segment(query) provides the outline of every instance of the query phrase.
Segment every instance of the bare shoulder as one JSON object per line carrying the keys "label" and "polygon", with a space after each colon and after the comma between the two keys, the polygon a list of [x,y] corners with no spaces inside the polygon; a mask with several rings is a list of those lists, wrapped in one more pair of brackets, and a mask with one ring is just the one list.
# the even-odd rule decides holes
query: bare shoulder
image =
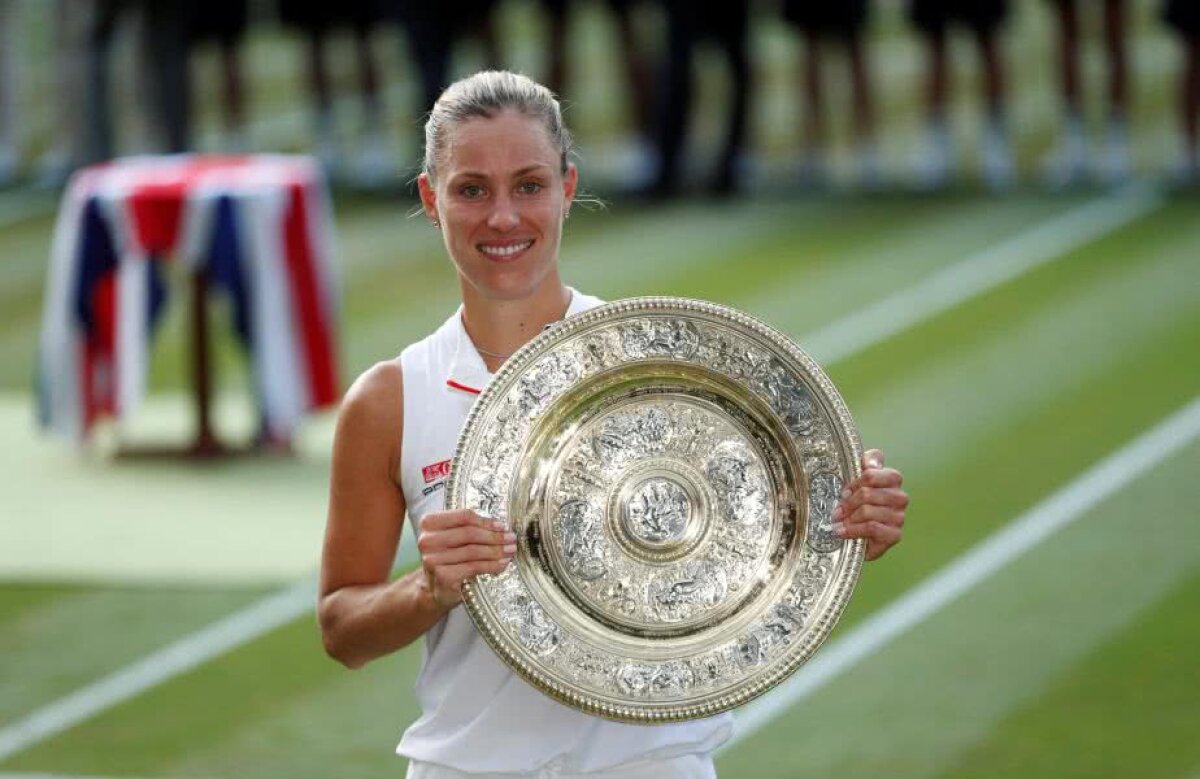
{"label": "bare shoulder", "polygon": [[362,373],[347,390],[339,412],[336,437],[341,445],[378,454],[387,451],[390,473],[399,460],[399,446],[403,431],[403,379],[401,366],[397,360],[378,362]]}
{"label": "bare shoulder", "polygon": [[345,407],[353,407],[357,413],[372,412],[384,414],[389,412],[402,413],[402,404],[398,403],[403,397],[403,380],[401,367],[398,360],[389,360],[376,363],[361,374],[348,389],[343,403]]}

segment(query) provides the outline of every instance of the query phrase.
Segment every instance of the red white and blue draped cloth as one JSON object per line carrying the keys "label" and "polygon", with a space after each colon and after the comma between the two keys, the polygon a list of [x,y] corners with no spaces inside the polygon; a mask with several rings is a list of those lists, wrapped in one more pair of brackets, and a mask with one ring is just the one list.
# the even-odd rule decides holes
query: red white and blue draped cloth
{"label": "red white and blue draped cloth", "polygon": [[237,334],[248,350],[264,433],[286,441],[307,412],[334,404],[339,396],[335,335],[339,294],[333,254],[332,214],[323,176],[310,158],[264,155],[233,157],[183,156],[128,158],[83,169],[73,177],[63,198],[53,238],[37,368],[39,417],[44,430],[81,441],[101,417],[128,418],[137,408],[146,390],[148,345],[167,298],[162,263],[171,257],[189,270],[207,272],[209,295],[227,295]]}

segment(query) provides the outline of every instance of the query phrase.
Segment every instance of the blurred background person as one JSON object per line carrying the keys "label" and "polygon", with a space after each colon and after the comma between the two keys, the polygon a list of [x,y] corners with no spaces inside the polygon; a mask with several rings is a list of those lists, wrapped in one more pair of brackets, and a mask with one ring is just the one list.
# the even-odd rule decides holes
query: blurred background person
{"label": "blurred background person", "polygon": [[392,0],[391,11],[404,31],[408,52],[416,69],[419,82],[417,104],[414,116],[421,116],[431,109],[441,91],[449,82],[450,62],[458,20],[452,2],[426,3],[419,0]]}
{"label": "blurred background person", "polygon": [[986,113],[980,147],[980,160],[985,183],[992,190],[1008,189],[1015,181],[1015,168],[1007,121],[1005,67],[1000,44],[1000,30],[1008,14],[1007,0],[910,0],[909,10],[910,18],[923,37],[928,58],[926,91],[927,129],[917,172],[918,185],[929,190],[945,186],[952,172],[956,155],[947,113],[949,72],[948,53],[948,35],[951,25],[967,29],[976,46],[983,71],[983,93]]}
{"label": "blurred background person", "polygon": [[826,76],[823,64],[829,49],[835,46],[845,52],[851,84],[854,152],[859,183],[869,188],[876,188],[881,181],[870,68],[864,44],[864,31],[868,23],[869,7],[868,0],[846,0],[840,3],[816,3],[809,0],[784,0],[783,17],[800,31],[804,44],[803,72],[801,79],[803,85],[802,156],[799,178],[802,184],[820,186],[827,183],[830,154],[824,83]]}
{"label": "blurred background person", "polygon": [[[635,18],[639,11],[647,10],[648,3],[637,0],[606,0],[603,4],[608,10],[616,29],[617,59],[625,89],[629,121],[626,138],[617,147],[614,164],[635,182],[644,183],[652,177],[655,166],[655,156],[652,145],[654,122],[653,99],[653,54],[646,45],[645,31]],[[547,41],[545,77],[542,81],[559,99],[574,100],[568,62],[569,34],[573,8],[578,6],[577,0],[539,0],[546,19]]]}
{"label": "blurred background person", "polygon": [[71,4],[76,13],[90,13],[85,50],[87,81],[83,96],[86,113],[84,151],[85,162],[97,162],[111,159],[116,153],[111,71],[114,43],[119,27],[125,24],[135,27],[137,87],[147,109],[147,137],[134,143],[138,151],[184,152],[190,149],[190,82],[188,72],[188,25],[190,14],[184,3],[150,0],[93,0]]}
{"label": "blurred background person", "polygon": [[477,41],[482,51],[483,67],[497,70],[504,64],[494,23],[495,0],[444,0],[440,2],[427,2],[423,0],[386,0],[391,17],[398,21],[404,33],[409,56],[416,68],[419,83],[417,104],[411,124],[416,125],[432,108],[441,91],[450,83],[451,63],[456,43],[466,37]]}
{"label": "blurred background person", "polygon": [[[46,143],[34,168],[33,184],[42,187],[61,185],[81,158],[79,108],[81,96],[79,91],[83,76],[83,45],[90,16],[87,4],[74,0],[56,0],[48,4],[47,25],[50,29],[49,48],[55,53],[47,69],[52,80],[48,85],[50,96],[50,121]],[[23,172],[26,155],[30,152],[37,135],[29,111],[30,87],[37,72],[28,61],[30,35],[39,28],[27,12],[40,10],[25,0],[0,0],[0,187],[16,183]],[[47,43],[39,38],[32,47]]]}
{"label": "blurred background person", "polygon": [[[1126,33],[1128,10],[1126,0],[1102,0],[1096,3],[1082,3],[1078,0],[1048,0],[1057,15],[1059,76],[1063,108],[1062,133],[1058,148],[1048,159],[1046,165],[1047,182],[1056,188],[1079,184],[1088,176],[1090,166],[1100,181],[1115,183],[1128,177],[1130,170],[1129,132],[1128,127],[1129,85]],[[1082,81],[1081,54],[1081,12],[1088,6],[1102,8],[1105,50],[1108,72],[1104,149],[1092,163],[1088,149]]]}
{"label": "blurred background person", "polygon": [[1178,89],[1178,106],[1183,145],[1175,176],[1180,183],[1190,186],[1200,185],[1200,3],[1195,0],[1165,0],[1164,18],[1167,23],[1179,36],[1183,49],[1183,59],[1180,70]]}
{"label": "blurred background person", "polygon": [[[393,179],[397,173],[394,154],[388,141],[380,84],[379,70],[372,46],[372,37],[383,18],[383,8],[377,0],[343,0],[333,3],[322,0],[278,0],[279,19],[283,24],[296,30],[304,39],[304,66],[314,117],[315,153],[332,179],[347,178],[358,186],[379,187]],[[361,128],[354,146],[358,150],[354,160],[347,163],[338,127],[328,58],[330,38],[336,32],[348,28],[352,34],[357,80],[357,94],[361,111]]]}
{"label": "blurred background person", "polygon": [[189,24],[189,42],[193,47],[211,44],[217,48],[219,65],[219,88],[222,125],[221,151],[245,154],[251,147],[246,121],[246,80],[243,73],[241,51],[249,25],[249,0],[189,0],[190,13]]}
{"label": "blurred background person", "polygon": [[49,143],[37,162],[35,184],[43,188],[61,187],[84,157],[82,145],[82,97],[80,89],[85,77],[85,47],[90,19],[88,13],[80,11],[83,4],[76,0],[54,0],[51,6],[52,47],[55,53],[53,60],[53,96],[51,102],[52,109]]}
{"label": "blurred background person", "polygon": [[652,197],[668,197],[677,194],[686,167],[683,155],[687,147],[687,136],[694,100],[694,63],[697,45],[709,39],[716,44],[728,66],[730,90],[726,104],[726,117],[724,138],[715,167],[706,187],[711,194],[726,195],[736,192],[741,182],[751,87],[751,73],[748,53],[749,3],[738,0],[717,4],[697,4],[681,0],[662,0],[666,12],[667,46],[658,95],[660,110],[656,131],[657,171],[646,193]]}
{"label": "blurred background person", "polygon": [[547,59],[544,84],[556,95],[561,98],[565,94],[569,23],[568,7],[570,0],[539,0],[547,28],[546,54]]}

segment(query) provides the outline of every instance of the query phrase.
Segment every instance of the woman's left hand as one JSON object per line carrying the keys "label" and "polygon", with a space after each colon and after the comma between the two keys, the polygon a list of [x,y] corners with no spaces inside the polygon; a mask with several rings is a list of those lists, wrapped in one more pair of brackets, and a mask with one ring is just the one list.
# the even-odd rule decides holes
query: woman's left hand
{"label": "woman's left hand", "polygon": [[851,539],[862,538],[867,540],[866,560],[876,560],[901,540],[906,508],[909,504],[909,495],[901,489],[903,477],[897,469],[884,467],[884,456],[881,450],[873,449],[865,452],[862,461],[863,470],[859,477],[845,486],[842,492],[842,502],[834,509],[835,532],[840,538]]}

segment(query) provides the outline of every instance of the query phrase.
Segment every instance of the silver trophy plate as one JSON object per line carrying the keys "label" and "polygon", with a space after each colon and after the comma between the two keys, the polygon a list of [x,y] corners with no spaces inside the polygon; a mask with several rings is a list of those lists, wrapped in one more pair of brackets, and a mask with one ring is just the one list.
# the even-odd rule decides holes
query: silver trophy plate
{"label": "silver trophy plate", "polygon": [[570,318],[545,331],[510,358],[476,402],[462,432],[448,486],[448,507],[468,508],[510,524],[519,539],[513,563],[502,574],[481,576],[463,586],[465,606],[482,635],[504,661],[532,684],[562,702],[600,716],[634,723],[702,718],[738,706],[777,685],[813,655],[840,617],[862,568],[863,541],[844,542],[833,535],[831,515],[843,486],[858,475],[862,444],[842,398],[820,367],[787,337],[741,312],[717,304],[679,298],[624,299]]}

